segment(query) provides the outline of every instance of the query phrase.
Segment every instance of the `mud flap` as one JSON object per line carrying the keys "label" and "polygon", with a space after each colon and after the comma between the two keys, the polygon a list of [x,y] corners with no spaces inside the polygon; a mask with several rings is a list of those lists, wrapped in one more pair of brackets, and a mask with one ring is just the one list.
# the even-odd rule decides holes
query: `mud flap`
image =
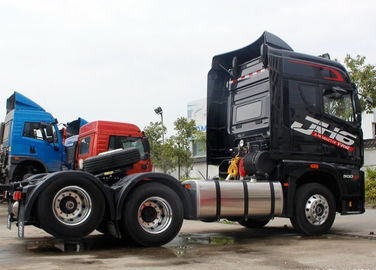
{"label": "mud flap", "polygon": [[25,206],[21,203],[20,202],[19,210],[17,226],[18,226],[18,238],[22,240],[24,239],[24,222]]}
{"label": "mud flap", "polygon": [[7,229],[10,230],[11,230],[12,220],[13,222],[12,213],[12,204],[10,200],[8,203],[8,212],[7,225]]}

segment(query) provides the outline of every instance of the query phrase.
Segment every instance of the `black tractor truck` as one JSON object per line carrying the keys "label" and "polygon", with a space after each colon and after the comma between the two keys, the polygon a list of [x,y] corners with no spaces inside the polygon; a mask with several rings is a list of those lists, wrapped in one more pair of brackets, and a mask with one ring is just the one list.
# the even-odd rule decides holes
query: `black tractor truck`
{"label": "black tractor truck", "polygon": [[[8,228],[14,221],[18,227],[18,236],[24,238],[24,225],[33,225],[43,229],[57,238],[68,240],[78,240],[96,230],[146,246],[156,246],[166,244],[178,234],[184,219],[214,221],[224,218],[235,221],[248,228],[262,227],[275,217],[288,217],[297,231],[306,235],[324,234],[331,228],[337,211],[343,215],[364,213],[364,174],[360,169],[363,163],[363,145],[361,125],[361,112],[357,89],[342,65],[329,59],[327,55],[317,57],[294,52],[290,46],[273,34],[265,32],[258,40],[246,47],[214,57],[208,76],[207,103],[207,164],[218,165],[220,180],[192,180],[181,182],[169,175],[154,172],[129,174],[111,185],[105,180],[118,170],[131,169],[139,156],[137,149],[128,149],[124,155],[109,153],[85,160],[83,171],[65,171],[31,176],[26,180],[0,186],[9,203]],[[96,164],[99,159],[115,166],[95,175],[84,170],[86,166]]]}

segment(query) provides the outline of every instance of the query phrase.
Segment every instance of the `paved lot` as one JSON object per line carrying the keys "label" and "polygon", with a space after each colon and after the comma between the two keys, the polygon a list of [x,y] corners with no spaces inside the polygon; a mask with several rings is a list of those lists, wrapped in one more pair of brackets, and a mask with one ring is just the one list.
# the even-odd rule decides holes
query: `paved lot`
{"label": "paved lot", "polygon": [[9,231],[5,228],[6,212],[5,205],[0,205],[0,269],[68,269],[72,270],[101,268],[100,269],[198,269],[376,269],[376,239],[372,232],[376,232],[376,210],[369,210],[362,216],[338,216],[331,233],[320,237],[304,237],[297,234],[292,230],[290,223],[287,219],[275,219],[263,230],[249,230],[237,225],[191,221],[186,221],[179,236],[164,247],[154,248],[136,248],[128,246],[121,241],[98,234],[91,235],[84,241],[80,252],[62,252],[59,248],[62,244],[41,230],[31,226],[26,227],[26,239],[22,241],[17,239],[16,230]]}

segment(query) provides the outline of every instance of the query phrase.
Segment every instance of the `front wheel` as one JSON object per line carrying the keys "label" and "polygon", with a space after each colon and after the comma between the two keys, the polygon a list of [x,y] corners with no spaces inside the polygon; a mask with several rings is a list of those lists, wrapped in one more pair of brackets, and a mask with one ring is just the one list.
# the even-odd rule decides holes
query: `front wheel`
{"label": "front wheel", "polygon": [[296,230],[306,235],[316,235],[325,233],[330,230],[335,218],[336,208],[334,197],[328,188],[318,183],[310,183],[302,186],[298,189],[295,202],[295,213],[291,220],[291,222]]}
{"label": "front wheel", "polygon": [[183,222],[183,209],[181,200],[173,190],[166,186],[159,183],[146,183],[136,188],[129,196],[125,203],[123,210],[123,217],[121,223],[123,237],[129,238],[141,246],[160,246],[170,241],[178,234]]}

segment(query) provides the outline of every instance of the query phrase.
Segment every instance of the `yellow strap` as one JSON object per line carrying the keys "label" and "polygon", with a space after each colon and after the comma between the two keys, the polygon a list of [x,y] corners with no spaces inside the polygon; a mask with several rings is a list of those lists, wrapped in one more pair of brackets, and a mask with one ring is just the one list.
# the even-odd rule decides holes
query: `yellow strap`
{"label": "yellow strap", "polygon": [[228,169],[228,178],[233,178],[237,176],[238,172],[238,168],[237,164],[240,158],[238,153],[231,161],[231,163]]}

